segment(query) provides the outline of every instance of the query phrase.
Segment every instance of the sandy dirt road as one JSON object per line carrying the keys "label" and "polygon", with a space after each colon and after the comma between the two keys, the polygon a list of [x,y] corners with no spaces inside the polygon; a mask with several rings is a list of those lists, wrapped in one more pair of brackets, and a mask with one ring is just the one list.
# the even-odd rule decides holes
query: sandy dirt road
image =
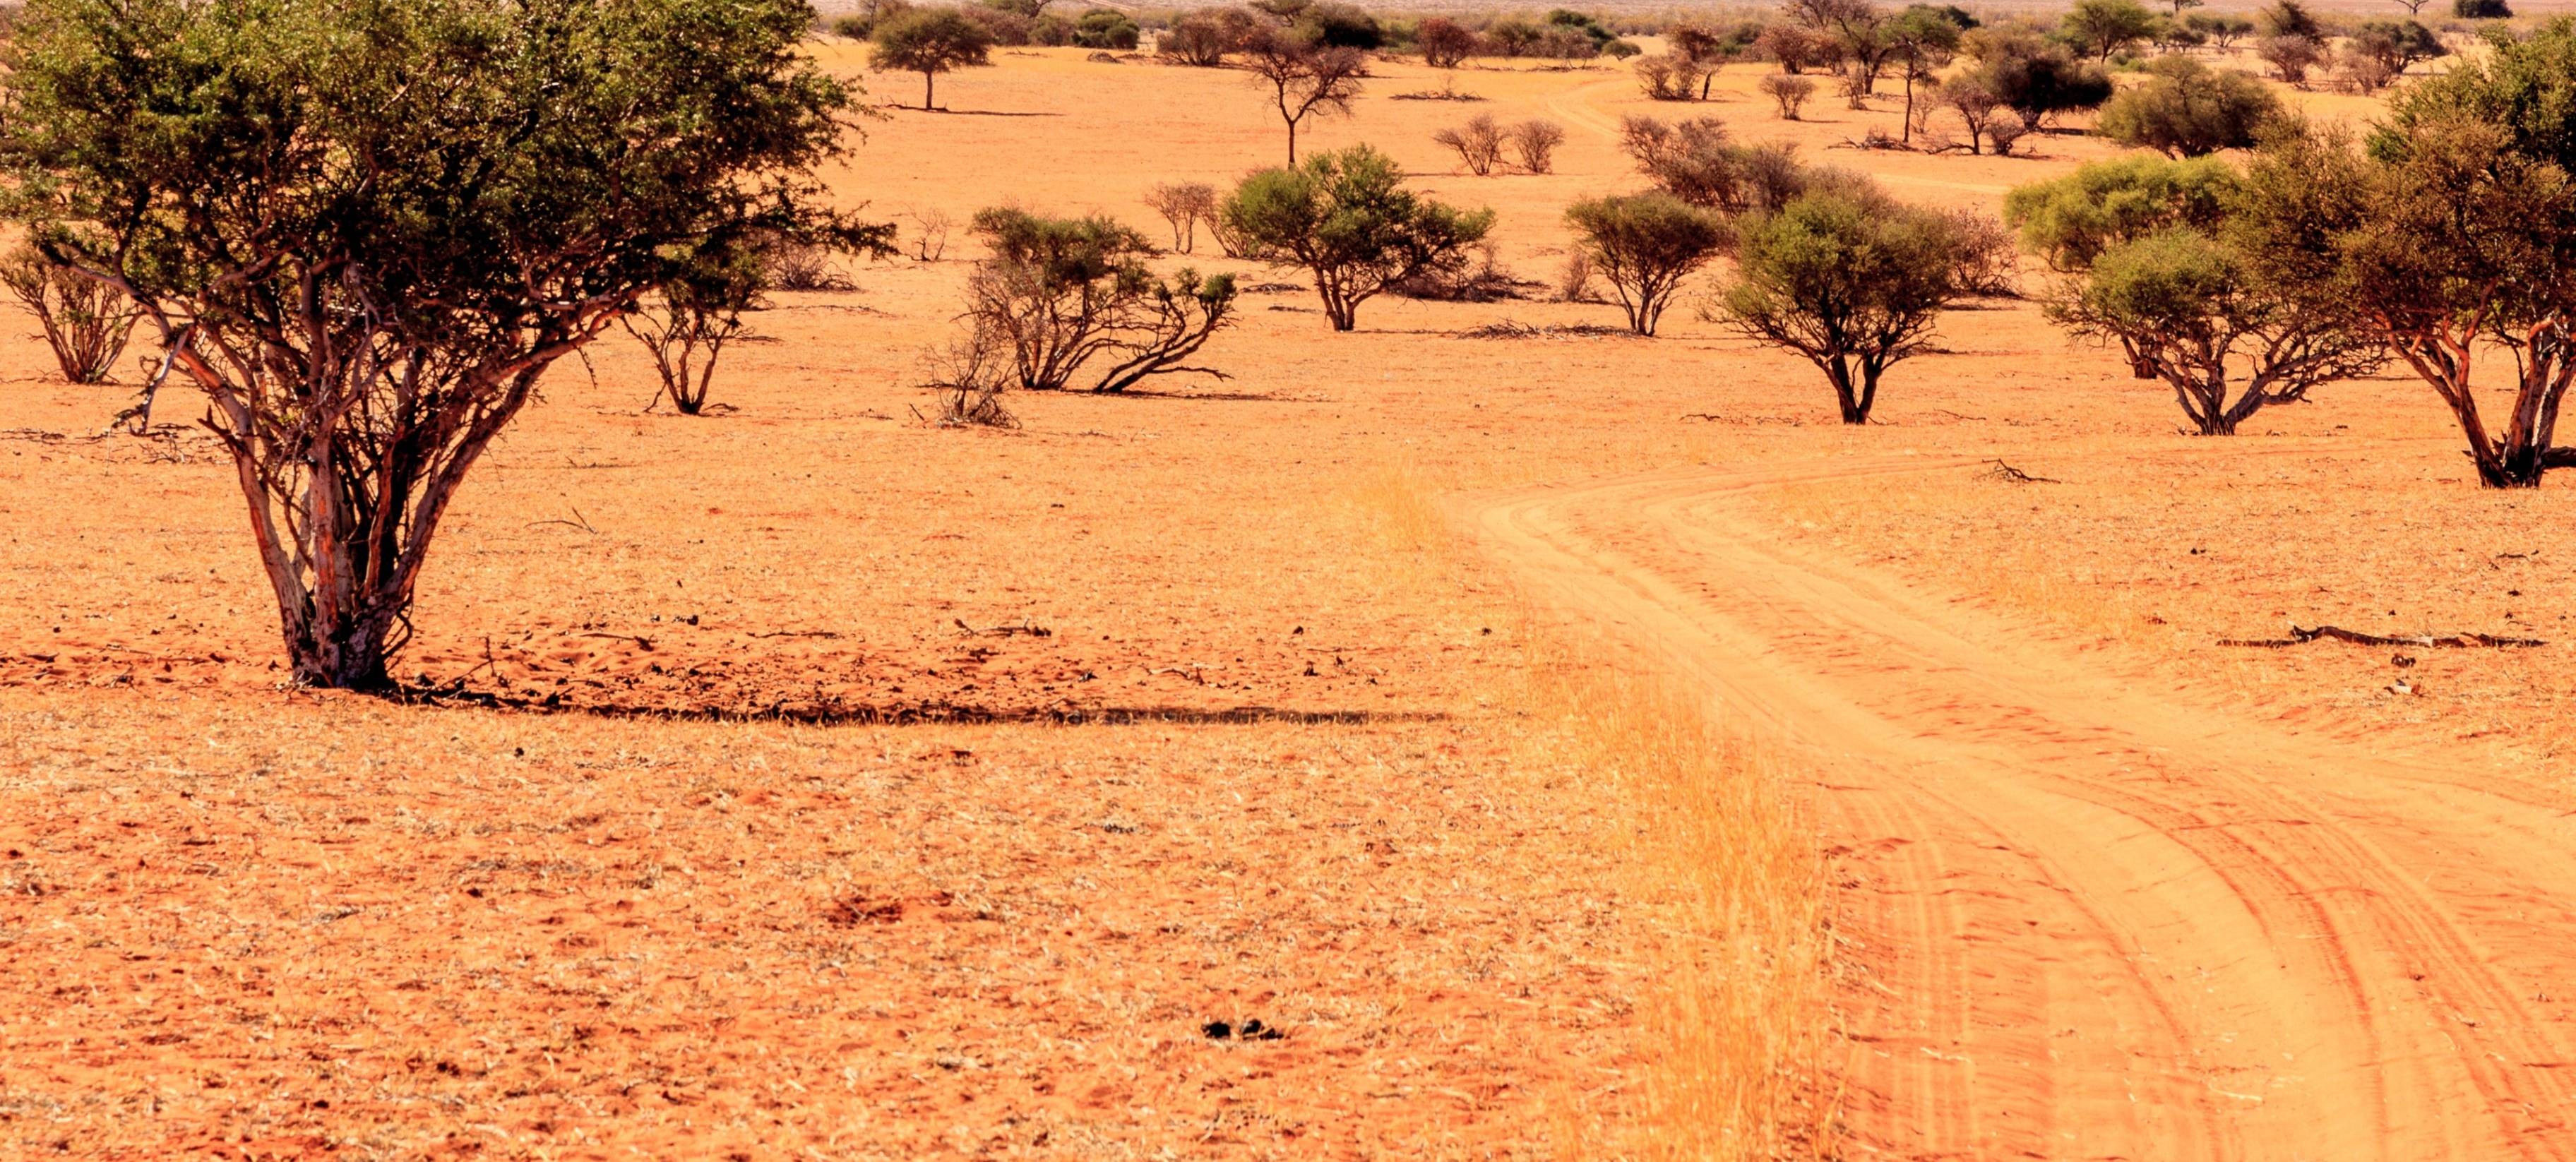
{"label": "sandy dirt road", "polygon": [[2498,773],[2303,738],[2145,684],[2092,654],[1974,609],[1910,593],[1857,569],[1788,555],[1748,532],[1746,490],[1849,474],[1918,472],[1955,463],[1893,456],[1782,467],[1689,470],[1472,499],[1466,512],[1478,543],[1514,568],[1543,607],[1606,631],[1697,685],[1815,781],[1817,813],[1839,879],[1840,923],[1861,969],[1838,1022],[1849,1039],[1846,1153],[1856,1157],[1973,1158],[2535,1159],[2576,1157],[2576,1039],[2567,999],[2576,991],[2576,821],[2550,796]]}

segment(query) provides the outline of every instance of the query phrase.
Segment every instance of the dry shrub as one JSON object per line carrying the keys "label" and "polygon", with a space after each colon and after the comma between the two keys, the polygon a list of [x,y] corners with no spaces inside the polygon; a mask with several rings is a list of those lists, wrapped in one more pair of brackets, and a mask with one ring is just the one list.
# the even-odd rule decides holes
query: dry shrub
{"label": "dry shrub", "polygon": [[1009,340],[988,326],[978,326],[925,356],[926,377],[923,386],[935,392],[935,412],[924,416],[917,407],[914,414],[933,426],[1017,429],[1021,424],[1002,402],[1004,393],[1016,378]]}
{"label": "dry shrub", "polygon": [[907,214],[913,225],[910,253],[918,262],[935,263],[942,259],[955,221],[946,211],[935,208],[922,208]]}
{"label": "dry shrub", "polygon": [[1813,80],[1805,77],[1782,74],[1769,74],[1757,81],[1757,89],[1776,100],[1779,118],[1794,121],[1800,119],[1802,106],[1814,93],[1816,86]]}
{"label": "dry shrub", "polygon": [[1174,252],[1193,253],[1197,224],[1203,220],[1212,220],[1218,215],[1219,201],[1218,193],[1212,185],[1198,182],[1158,183],[1149,189],[1144,200],[1149,207],[1165,218],[1172,231]]}
{"label": "dry shrub", "polygon": [[1528,700],[1539,721],[1555,723],[1561,764],[1597,781],[1615,804],[1616,840],[1625,850],[1620,895],[1641,921],[1639,956],[1651,985],[1640,1003],[1641,1054],[1624,1129],[1596,1146],[1604,1156],[1638,1159],[1776,1159],[1816,1147],[1824,1117],[1818,1106],[1830,998],[1821,866],[1808,821],[1758,747],[1709,720],[1706,700],[1627,660],[1613,664],[1537,632],[1531,635]]}
{"label": "dry shrub", "polygon": [[856,285],[838,271],[828,248],[813,244],[781,241],[764,250],[765,280],[768,286],[777,290],[813,292],[836,292],[854,290]]}
{"label": "dry shrub", "polygon": [[1532,174],[1546,174],[1552,172],[1554,150],[1566,140],[1566,132],[1560,124],[1543,119],[1534,119],[1516,124],[1509,132],[1510,143],[1520,167]]}
{"label": "dry shrub", "polygon": [[1389,284],[1386,290],[1401,297],[1419,300],[1458,302],[1487,302],[1524,298],[1527,291],[1541,284],[1520,278],[1500,263],[1498,247],[1489,241],[1478,245],[1472,254],[1458,254],[1453,260],[1429,264],[1409,276]]}
{"label": "dry shrub", "polygon": [[66,382],[88,384],[105,382],[128,342],[139,312],[121,292],[48,261],[30,248],[22,248],[0,263],[0,285],[37,320]]}
{"label": "dry shrub", "polygon": [[1965,259],[1958,271],[1958,283],[1968,294],[1985,297],[2010,298],[2019,296],[2017,261],[2018,245],[2015,233],[1996,217],[1973,210],[1963,208],[1947,211],[1963,241]]}
{"label": "dry shrub", "polygon": [[1456,152],[1469,172],[1477,176],[1489,176],[1500,163],[1504,152],[1504,131],[1490,115],[1479,114],[1458,128],[1440,130],[1433,135],[1435,142]]}
{"label": "dry shrub", "polygon": [[1578,247],[1569,253],[1557,279],[1555,290],[1557,301],[1572,303],[1589,303],[1597,300],[1591,285],[1595,272],[1590,256]]}

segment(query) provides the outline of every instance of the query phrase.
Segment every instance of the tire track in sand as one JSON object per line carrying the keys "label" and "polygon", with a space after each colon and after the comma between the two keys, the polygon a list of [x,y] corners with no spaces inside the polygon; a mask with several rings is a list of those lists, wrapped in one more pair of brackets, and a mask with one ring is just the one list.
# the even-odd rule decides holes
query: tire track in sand
{"label": "tire track in sand", "polygon": [[1816,776],[1820,819],[1844,877],[1838,903],[1868,983],[1847,1000],[1850,1154],[1922,1158],[2558,1159],[2576,1157],[2570,1011],[2552,994],[2576,964],[2576,822],[2539,794],[2468,772],[2293,736],[2169,697],[1995,615],[1919,597],[1860,570],[1763,547],[1740,509],[1745,489],[1949,464],[1909,457],[1644,476],[1482,498],[1469,511],[1476,536],[1563,614],[1597,623],[1696,682]]}

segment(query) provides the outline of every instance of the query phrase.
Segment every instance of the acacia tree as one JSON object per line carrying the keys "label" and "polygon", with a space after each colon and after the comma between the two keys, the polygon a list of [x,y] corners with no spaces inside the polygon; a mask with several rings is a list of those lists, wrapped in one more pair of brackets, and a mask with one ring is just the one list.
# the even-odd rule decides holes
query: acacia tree
{"label": "acacia tree", "polygon": [[[2304,400],[2315,386],[2372,374],[2386,361],[2382,344],[2360,326],[2347,305],[2278,278],[2226,238],[2182,225],[2112,247],[2095,258],[2089,272],[2046,306],[2049,318],[2077,333],[2117,339],[2129,354],[2134,372],[2165,381],[2200,435],[2230,435],[2262,407]],[[2233,383],[2231,364],[2242,363],[2243,380]]]}
{"label": "acacia tree", "polygon": [[1883,374],[1891,366],[1926,350],[1939,313],[1968,294],[1966,270],[1982,261],[1979,239],[1950,215],[1898,203],[1871,188],[1849,184],[1800,195],[1777,212],[1751,216],[1738,226],[1738,277],[1711,314],[1751,340],[1797,352],[1823,371],[1836,393],[1845,424],[1866,424]]}
{"label": "acacia tree", "polygon": [[878,21],[872,35],[871,66],[878,69],[921,73],[924,78],[923,111],[932,110],[935,75],[964,67],[988,65],[992,37],[985,27],[952,8],[918,8],[906,10]]}
{"label": "acacia tree", "polygon": [[644,345],[654,362],[661,386],[654,402],[667,398],[681,414],[694,416],[705,413],[715,373],[725,347],[746,331],[745,313],[759,308],[768,280],[769,256],[750,251],[714,256],[715,261],[685,271],[639,302],[636,310],[620,320],[628,333]]}
{"label": "acacia tree", "polygon": [[2147,65],[2148,80],[2117,94],[2104,106],[2097,124],[2098,132],[2124,145],[2154,148],[2173,157],[2198,157],[2224,149],[2251,147],[2263,126],[2281,114],[2280,101],[2261,81],[2233,69],[2213,69],[2187,57],[2170,54]]}
{"label": "acacia tree", "polygon": [[1388,286],[1457,259],[1489,232],[1495,216],[1490,209],[1466,213],[1401,188],[1401,173],[1390,159],[1365,144],[1313,156],[1298,168],[1261,171],[1245,178],[1222,210],[1227,229],[1241,240],[1247,256],[1277,264],[1301,266],[1313,274],[1329,323],[1336,332],[1353,330],[1358,306]]}
{"label": "acacia tree", "polygon": [[1433,16],[1423,20],[1416,29],[1414,44],[1428,66],[1443,69],[1455,69],[1476,52],[1480,41],[1474,32],[1444,17]]}
{"label": "acacia tree", "polygon": [[[1904,109],[1899,141],[1909,143],[1916,124],[1917,81],[1937,82],[1938,72],[1955,57],[1964,30],[1946,11],[1919,4],[1909,7],[1888,23],[1886,37],[1892,48],[1892,56],[1904,78]],[[1784,119],[1796,119],[1784,102]]]}
{"label": "acacia tree", "polygon": [[[2273,140],[2251,169],[2250,211],[2269,249],[2320,296],[2348,302],[2367,328],[2438,394],[2459,425],[2481,485],[2497,488],[2535,487],[2549,468],[2576,466],[2576,449],[2556,444],[2555,427],[2566,392],[2576,380],[2576,287],[2563,273],[2576,266],[2576,188],[2561,165],[2544,157],[2547,141],[2568,142],[2564,97],[2524,106],[2553,114],[2539,132],[2518,133],[2457,105],[2425,101],[2385,128],[2368,159],[2335,136],[2315,131]],[[2474,375],[2480,356],[2500,350],[2512,360],[2512,405],[2500,430],[2490,429],[2479,402]]]}
{"label": "acacia tree", "polygon": [[1311,115],[1347,114],[1367,74],[1367,57],[1357,49],[1319,44],[1290,31],[1263,29],[1248,36],[1242,52],[1245,67],[1269,93],[1287,129],[1287,164],[1296,166],[1296,141],[1300,124]]}
{"label": "acacia tree", "polygon": [[2154,35],[2159,25],[2156,15],[2134,0],[2078,0],[2062,19],[2061,33],[2069,43],[2096,60],[2104,62],[2133,45]]}
{"label": "acacia tree", "polygon": [[1235,288],[1231,275],[1202,276],[1185,268],[1172,280],[1157,280],[1144,264],[1152,249],[1141,234],[1106,217],[1056,218],[1012,208],[989,208],[975,215],[973,229],[990,250],[969,280],[969,317],[975,343],[999,352],[990,362],[1013,372],[1018,387],[1031,390],[1065,390],[1088,366],[1109,365],[1090,390],[1103,393],[1122,392],[1150,375],[1195,371],[1224,377],[1213,369],[1184,366],[1216,332],[1232,325]]}
{"label": "acacia tree", "polygon": [[408,638],[411,597],[435,532],[472,466],[530,399],[547,367],[593,340],[685,267],[754,248],[763,237],[883,236],[827,215],[811,170],[835,153],[852,94],[798,54],[813,13],[795,0],[437,0],[381,5],[322,0],[34,0],[10,47],[0,109],[0,157],[8,210],[49,258],[126,293],[175,366],[210,402],[207,424],[232,455],[296,680],[334,687],[385,687],[388,660]]}
{"label": "acacia tree", "polygon": [[1850,62],[1851,80],[1856,96],[1870,94],[1894,47],[1886,35],[1887,14],[1870,0],[1784,0],[1783,11],[1790,19],[1823,38]]}
{"label": "acacia tree", "polygon": [[1635,334],[1653,336],[1661,316],[1686,277],[1715,258],[1731,236],[1724,217],[1659,191],[1578,201],[1565,214],[1591,267],[1612,285]]}

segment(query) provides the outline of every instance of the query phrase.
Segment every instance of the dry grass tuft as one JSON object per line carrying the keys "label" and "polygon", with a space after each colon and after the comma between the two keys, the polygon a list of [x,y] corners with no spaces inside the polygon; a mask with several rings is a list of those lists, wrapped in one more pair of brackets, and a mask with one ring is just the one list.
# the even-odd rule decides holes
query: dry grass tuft
{"label": "dry grass tuft", "polygon": [[1617,840],[1626,846],[1622,893],[1643,920],[1637,954],[1650,987],[1640,1002],[1641,1056],[1624,1130],[1599,1145],[1612,1156],[1645,1159],[1771,1159],[1815,1148],[1828,1003],[1822,876],[1812,828],[1757,745],[1710,720],[1703,702],[1654,672],[1601,663],[1555,637],[1532,634],[1527,698],[1534,711],[1558,723],[1564,761],[1587,773],[1616,804]]}

